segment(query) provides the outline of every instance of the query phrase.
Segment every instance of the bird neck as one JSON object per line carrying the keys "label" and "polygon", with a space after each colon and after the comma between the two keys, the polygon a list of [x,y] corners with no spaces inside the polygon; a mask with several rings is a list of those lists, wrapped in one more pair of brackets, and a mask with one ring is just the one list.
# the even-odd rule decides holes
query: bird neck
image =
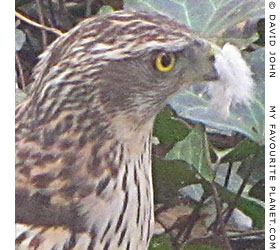
{"label": "bird neck", "polygon": [[126,116],[117,116],[112,119],[111,128],[113,132],[114,130],[115,137],[118,141],[122,141],[130,150],[131,155],[136,155],[136,156],[141,154],[141,145],[145,145],[144,144],[151,135],[153,126],[154,118],[147,122],[143,124],[136,123],[133,119]]}
{"label": "bird neck", "polygon": [[[96,241],[104,244],[110,240],[110,246],[114,249],[118,249],[124,238],[123,236],[130,241],[131,249],[147,249],[147,247],[153,232],[154,217],[153,200],[152,175],[151,170],[151,129],[152,125],[146,125],[146,127],[134,134],[131,127],[119,117],[114,120],[112,129],[118,134],[113,140],[108,140],[99,145],[98,149],[89,163],[89,181],[91,174],[95,175],[100,169],[104,169],[93,179],[98,181],[95,187],[95,191],[79,200],[79,213],[86,216],[86,228],[96,236]],[[95,169],[98,164],[99,169]],[[109,229],[104,231],[105,227]]]}

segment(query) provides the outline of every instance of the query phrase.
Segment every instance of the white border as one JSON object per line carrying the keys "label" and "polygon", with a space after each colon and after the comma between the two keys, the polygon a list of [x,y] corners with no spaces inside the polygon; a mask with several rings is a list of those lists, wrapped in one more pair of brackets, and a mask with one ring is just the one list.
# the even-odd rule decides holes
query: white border
{"label": "white border", "polygon": [[5,249],[10,250],[14,249],[14,205],[15,201],[14,194],[14,135],[14,120],[15,104],[14,100],[15,78],[15,42],[15,34],[14,1],[7,1],[6,4],[2,5],[2,11],[0,16],[1,28],[1,54],[0,67],[1,71],[0,94],[0,107],[1,111],[0,128],[0,150],[1,154],[0,167],[1,174],[0,179],[0,210],[1,208],[0,229],[1,249]]}
{"label": "white border", "polygon": [[[280,183],[279,155],[280,147],[280,123],[279,125],[280,117],[280,88],[279,90],[280,82],[280,68],[279,70],[280,62],[280,1],[276,0],[266,0],[266,9],[265,26],[266,32],[265,43],[265,63],[266,61],[265,70],[266,74],[265,81],[266,90],[265,88],[266,117],[265,121],[266,135],[266,151],[265,155],[266,159],[265,162],[266,178],[265,176],[266,184],[266,190],[265,192],[266,202],[265,241],[266,249],[280,249]],[[275,168],[270,167],[270,152],[274,146],[271,140],[270,131],[271,127],[273,130],[274,124],[276,133],[275,136],[276,163],[277,167]],[[270,77],[270,63],[271,53],[276,52],[275,59],[276,77]],[[275,20],[271,21],[275,24],[276,44],[273,44],[270,31],[271,29],[270,15],[275,15]],[[270,198],[276,199],[275,203],[276,207],[275,211],[270,211],[270,204],[272,204]],[[271,117],[272,113],[270,107],[272,106],[276,106],[275,119]],[[269,172],[274,169],[276,169],[276,180],[269,178],[273,175]],[[276,217],[276,223],[273,223],[273,217],[271,212],[275,212]],[[276,194],[272,194],[272,187],[275,187]]]}

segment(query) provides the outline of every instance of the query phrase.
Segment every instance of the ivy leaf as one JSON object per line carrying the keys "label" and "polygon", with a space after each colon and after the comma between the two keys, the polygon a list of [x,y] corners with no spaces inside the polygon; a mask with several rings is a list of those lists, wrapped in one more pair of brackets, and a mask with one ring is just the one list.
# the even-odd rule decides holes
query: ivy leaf
{"label": "ivy leaf", "polygon": [[254,185],[249,192],[249,195],[256,198],[261,200],[264,201],[265,201],[265,181],[266,180],[262,179]]}
{"label": "ivy leaf", "polygon": [[171,199],[177,198],[179,194],[178,190],[188,185],[194,184],[200,181],[197,179],[195,171],[187,164],[181,161],[171,161],[155,157],[154,157],[153,161],[153,165],[154,195],[156,203],[163,203],[168,202],[169,204]]}
{"label": "ivy leaf", "polygon": [[246,139],[243,140],[233,148],[226,154],[222,157],[222,161],[223,163],[228,162],[232,162],[241,161],[247,158],[252,154],[253,154],[258,150],[262,150],[260,149],[264,146],[260,146],[256,143],[250,140]]}
{"label": "ivy leaf", "polygon": [[158,114],[154,123],[154,126],[153,135],[159,139],[160,143],[169,145],[173,145],[177,142],[182,140],[187,136],[191,129],[186,125],[186,123],[174,117],[174,111],[169,107],[167,106]]}
{"label": "ivy leaf", "polygon": [[[226,42],[231,42],[240,48],[244,47],[257,38],[255,34],[256,30],[255,24],[257,20],[264,17],[264,0],[124,0],[124,9],[129,10],[140,10],[150,12],[157,12],[170,17],[175,20],[188,26],[192,29],[200,33],[209,38],[215,36],[216,41],[223,45]],[[250,25],[244,25],[249,19],[251,20]]]}
{"label": "ivy leaf", "polygon": [[211,40],[215,43],[220,46],[222,46],[226,43],[230,43],[234,45],[240,49],[244,49],[259,39],[259,35],[257,32],[258,28],[257,27],[257,22],[254,20],[249,20],[237,24],[219,32],[219,33],[215,34]]}
{"label": "ivy leaf", "polygon": [[213,171],[210,166],[210,160],[209,156],[208,145],[205,129],[202,125],[198,124],[189,134],[185,139],[175,144],[175,146],[166,154],[166,159],[173,160],[182,160],[186,162],[190,165],[194,167],[200,175],[209,181],[213,179]]}
{"label": "ivy leaf", "polygon": [[265,149],[264,147],[260,147],[257,152],[257,153],[254,154],[253,157],[248,157],[247,159],[243,160],[240,167],[238,171],[238,174],[242,177],[246,176],[248,174],[248,170],[249,172],[252,170],[249,181],[252,183],[255,183],[265,177],[265,167],[264,169],[265,163]]}

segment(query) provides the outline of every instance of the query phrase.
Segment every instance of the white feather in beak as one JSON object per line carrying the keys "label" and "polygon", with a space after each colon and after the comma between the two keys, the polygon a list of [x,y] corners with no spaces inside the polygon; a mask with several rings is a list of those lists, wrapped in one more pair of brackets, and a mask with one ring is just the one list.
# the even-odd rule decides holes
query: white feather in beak
{"label": "white feather in beak", "polygon": [[211,98],[210,105],[213,106],[220,112],[227,117],[230,111],[230,107],[238,103],[248,105],[252,102],[253,94],[254,82],[252,78],[252,73],[249,67],[246,62],[242,57],[240,52],[238,48],[228,43],[223,46],[223,48],[215,55],[215,67],[220,77],[219,81],[211,82],[208,87],[208,91],[207,91]]}

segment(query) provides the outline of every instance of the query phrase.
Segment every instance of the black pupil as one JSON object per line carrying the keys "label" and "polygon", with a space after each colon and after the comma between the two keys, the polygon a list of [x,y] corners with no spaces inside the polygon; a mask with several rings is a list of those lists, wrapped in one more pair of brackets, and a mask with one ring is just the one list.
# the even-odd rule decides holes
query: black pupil
{"label": "black pupil", "polygon": [[167,67],[171,64],[171,59],[170,55],[166,54],[164,54],[161,59],[161,62],[162,66]]}

